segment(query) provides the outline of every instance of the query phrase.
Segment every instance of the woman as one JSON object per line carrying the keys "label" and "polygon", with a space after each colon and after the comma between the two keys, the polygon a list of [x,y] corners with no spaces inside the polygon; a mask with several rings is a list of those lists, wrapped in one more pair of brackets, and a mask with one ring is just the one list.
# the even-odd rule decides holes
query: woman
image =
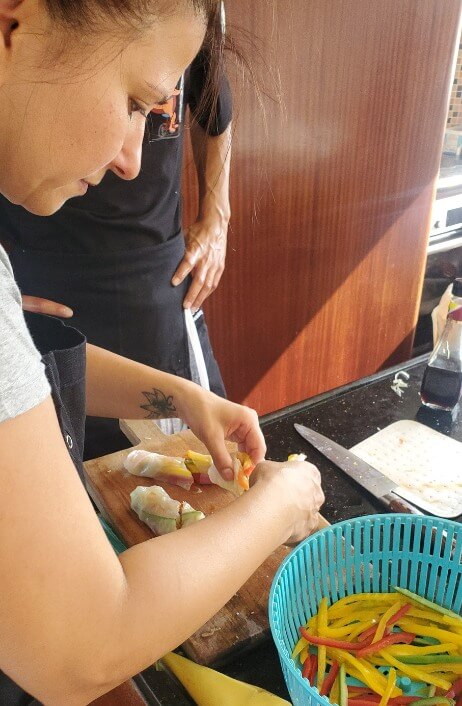
{"label": "woman", "polygon": [[[0,662],[3,689],[2,704],[29,704],[28,693],[48,706],[83,706],[145,667],[187,638],[228,600],[270,552],[283,542],[299,540],[312,530],[323,498],[317,470],[309,464],[259,464],[252,489],[228,508],[182,531],[143,543],[116,557],[105,537],[76,472],[80,464],[84,399],[81,393],[85,361],[87,366],[86,413],[111,417],[181,416],[207,445],[224,477],[231,464],[223,439],[235,439],[258,462],[266,449],[254,412],[211,395],[195,384],[88,345],[78,332],[52,319],[23,319],[19,296],[5,252],[0,250],[0,592]],[[199,49],[216,8],[214,0],[185,0],[177,3],[155,0],[0,0],[0,161],[0,192],[37,214],[51,214],[69,198],[83,193],[109,170],[128,180],[138,172],[145,114],[172,94],[179,77]],[[55,340],[54,350],[44,350],[43,341]]]}

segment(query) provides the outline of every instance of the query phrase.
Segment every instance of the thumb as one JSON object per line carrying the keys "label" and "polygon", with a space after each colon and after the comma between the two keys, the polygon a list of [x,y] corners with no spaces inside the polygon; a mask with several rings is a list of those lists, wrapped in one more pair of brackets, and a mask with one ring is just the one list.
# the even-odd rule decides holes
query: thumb
{"label": "thumb", "polygon": [[234,477],[233,463],[229,452],[227,449],[223,438],[215,437],[205,442],[210,454],[212,457],[214,465],[225,481],[232,481]]}

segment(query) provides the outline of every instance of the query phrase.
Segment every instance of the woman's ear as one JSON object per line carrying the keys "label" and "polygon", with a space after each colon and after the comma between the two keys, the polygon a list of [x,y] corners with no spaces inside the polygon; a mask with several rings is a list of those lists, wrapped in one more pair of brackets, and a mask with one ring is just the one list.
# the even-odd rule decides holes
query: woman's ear
{"label": "woman's ear", "polygon": [[18,23],[16,16],[16,10],[21,4],[22,0],[0,0],[0,32],[3,38],[3,43],[6,48],[10,46],[12,32],[17,27]]}

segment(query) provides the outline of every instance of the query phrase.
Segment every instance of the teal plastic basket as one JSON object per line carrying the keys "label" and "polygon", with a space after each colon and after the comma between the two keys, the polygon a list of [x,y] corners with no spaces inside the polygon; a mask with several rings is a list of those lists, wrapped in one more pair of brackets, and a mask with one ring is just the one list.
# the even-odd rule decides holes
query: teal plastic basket
{"label": "teal plastic basket", "polygon": [[319,603],[324,596],[328,598],[329,605],[348,595],[365,592],[389,592],[396,586],[402,587],[460,614],[462,607],[462,525],[451,521],[428,517],[405,515],[373,515],[346,521],[321,530],[301,543],[282,563],[273,581],[269,601],[269,616],[272,635],[278,651],[284,677],[294,706],[326,705],[329,701],[301,675],[300,667],[290,656],[299,636],[299,627],[307,622],[312,615],[317,613]]}

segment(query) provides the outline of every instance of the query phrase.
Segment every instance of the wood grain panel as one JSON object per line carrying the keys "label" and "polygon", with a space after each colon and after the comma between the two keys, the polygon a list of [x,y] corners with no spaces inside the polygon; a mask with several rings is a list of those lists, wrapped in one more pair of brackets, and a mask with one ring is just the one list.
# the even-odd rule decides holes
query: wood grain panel
{"label": "wood grain panel", "polygon": [[[273,77],[279,75],[282,101],[263,98],[263,111],[256,91],[231,68],[237,114],[232,167],[232,222],[226,270],[220,287],[206,306],[213,344],[231,398],[251,404],[262,414],[343,384],[409,357],[421,289],[431,206],[437,177],[462,0],[329,0],[253,0],[227,0],[228,25],[238,25],[256,38],[256,46],[243,48],[264,89],[271,97],[277,94]],[[186,221],[194,214],[195,189],[187,172]]]}

